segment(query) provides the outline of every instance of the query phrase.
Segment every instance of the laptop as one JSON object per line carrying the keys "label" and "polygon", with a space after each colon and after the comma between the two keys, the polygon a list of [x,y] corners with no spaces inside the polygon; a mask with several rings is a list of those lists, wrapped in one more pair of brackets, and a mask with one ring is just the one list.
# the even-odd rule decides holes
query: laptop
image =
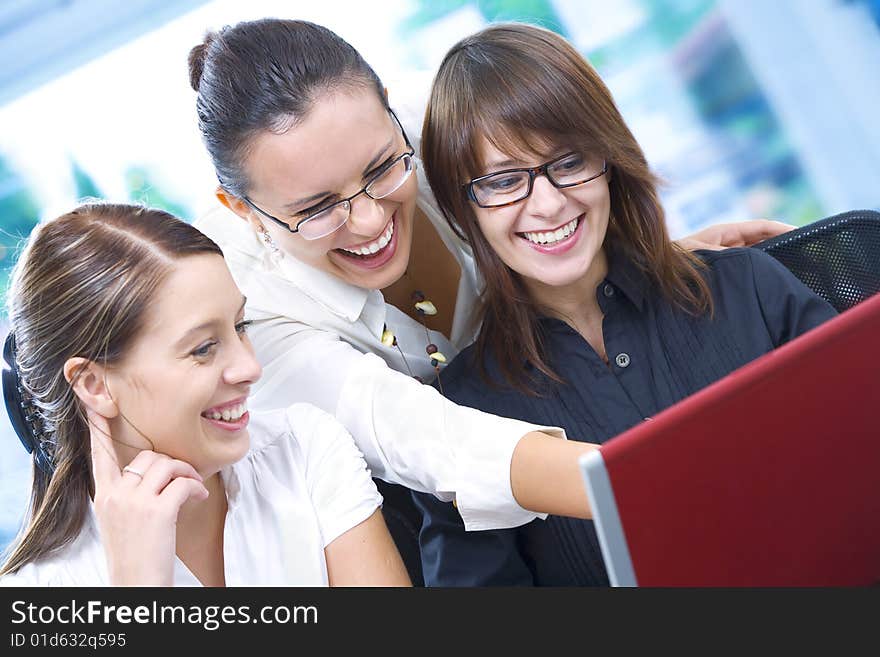
{"label": "laptop", "polygon": [[862,303],[616,437],[580,460],[605,564],[612,586],[880,586],[880,294]]}

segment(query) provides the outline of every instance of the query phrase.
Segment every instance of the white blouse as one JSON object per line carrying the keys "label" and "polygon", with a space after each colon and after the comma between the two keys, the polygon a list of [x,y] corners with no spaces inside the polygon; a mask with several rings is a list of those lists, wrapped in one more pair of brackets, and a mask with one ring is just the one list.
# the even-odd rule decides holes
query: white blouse
{"label": "white blouse", "polygon": [[[331,416],[307,404],[295,404],[289,408],[267,413],[252,412],[249,430],[252,445],[244,459],[220,471],[229,504],[224,529],[224,572],[227,586],[326,586],[329,582],[323,549],[338,536],[370,517],[382,501],[363,459],[346,430]],[[73,542],[52,556],[25,565],[17,572],[0,578],[1,586],[109,586],[106,558],[94,512],[91,507],[83,530]],[[174,560],[174,586],[202,586],[198,580],[179,558]]]}
{"label": "white blouse", "polygon": [[[428,385],[419,384],[407,371],[429,380],[435,374],[425,353],[427,342],[424,326],[385,301],[380,291],[359,288],[283,254],[273,255],[244,220],[219,204],[193,224],[221,246],[234,279],[247,299],[247,316],[255,321],[249,330],[264,376],[255,386],[251,404],[257,408],[279,408],[296,401],[307,401],[335,415],[352,435],[376,477],[449,500],[455,499],[467,530],[509,528],[546,515],[525,510],[516,503],[509,483],[513,448],[527,432],[539,430],[564,438],[564,431],[503,418],[453,404]],[[427,182],[420,178],[418,204],[462,268],[450,343],[441,333],[430,331],[430,340],[450,359],[472,340],[471,313],[480,287],[470,249],[451,231],[436,205]],[[398,108],[399,118],[406,127],[422,120],[416,108]],[[395,348],[382,345],[381,338],[385,325],[396,335],[405,360]],[[418,129],[407,129],[414,147],[418,149]]]}

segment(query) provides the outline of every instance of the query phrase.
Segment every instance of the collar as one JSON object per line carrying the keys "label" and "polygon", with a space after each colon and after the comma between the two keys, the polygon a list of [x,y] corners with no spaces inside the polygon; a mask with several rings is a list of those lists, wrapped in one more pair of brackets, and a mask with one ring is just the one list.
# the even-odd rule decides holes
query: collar
{"label": "collar", "polygon": [[[646,276],[632,259],[608,249],[607,253],[608,265],[608,271],[605,278],[600,282],[596,289],[596,297],[603,308],[604,298],[604,288],[606,284],[611,283],[616,291],[628,299],[641,313],[644,309],[647,293],[650,286]],[[556,325],[568,327],[567,323],[560,319],[548,316],[541,316],[540,321],[551,326]]]}
{"label": "collar", "polygon": [[608,273],[605,279],[597,289],[597,294],[601,296],[603,287],[606,281],[610,283],[633,303],[639,311],[644,310],[647,291],[650,287],[649,282],[645,274],[635,263],[632,259],[616,252],[612,249],[608,249],[607,253],[608,261]]}
{"label": "collar", "polygon": [[300,290],[312,299],[320,304],[330,312],[351,322],[355,322],[361,317],[372,291],[351,284],[333,275],[304,263],[289,255],[276,259],[266,258],[268,271],[292,283]]}

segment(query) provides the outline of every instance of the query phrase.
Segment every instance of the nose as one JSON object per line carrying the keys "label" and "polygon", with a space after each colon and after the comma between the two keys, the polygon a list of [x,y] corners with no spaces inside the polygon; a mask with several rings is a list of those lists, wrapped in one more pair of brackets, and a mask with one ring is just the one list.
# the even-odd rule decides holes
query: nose
{"label": "nose", "polygon": [[361,194],[352,201],[348,223],[348,229],[352,234],[369,238],[375,237],[384,227],[387,222],[386,214],[380,200],[374,200],[365,194]]}
{"label": "nose", "polygon": [[566,197],[563,190],[556,188],[545,175],[537,175],[534,181],[532,192],[528,200],[528,210],[534,215],[551,218],[563,209],[567,201]]}
{"label": "nose", "polygon": [[236,334],[235,339],[235,346],[229,363],[223,373],[225,382],[232,385],[251,384],[259,380],[262,373],[262,367],[256,358],[252,344],[247,336],[240,338]]}

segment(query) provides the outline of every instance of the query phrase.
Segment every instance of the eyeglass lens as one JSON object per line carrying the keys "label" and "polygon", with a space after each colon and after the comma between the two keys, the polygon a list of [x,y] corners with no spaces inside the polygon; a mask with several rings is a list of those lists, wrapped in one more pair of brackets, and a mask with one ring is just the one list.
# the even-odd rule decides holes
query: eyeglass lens
{"label": "eyeglass lens", "polygon": [[[343,225],[348,219],[351,208],[351,201],[345,201],[334,205],[314,215],[299,225],[299,231],[303,238],[310,240],[318,239],[332,233]],[[383,171],[367,185],[364,191],[369,197],[376,200],[384,198],[393,193],[402,186],[413,170],[411,155],[407,153],[395,160],[392,165]]]}

